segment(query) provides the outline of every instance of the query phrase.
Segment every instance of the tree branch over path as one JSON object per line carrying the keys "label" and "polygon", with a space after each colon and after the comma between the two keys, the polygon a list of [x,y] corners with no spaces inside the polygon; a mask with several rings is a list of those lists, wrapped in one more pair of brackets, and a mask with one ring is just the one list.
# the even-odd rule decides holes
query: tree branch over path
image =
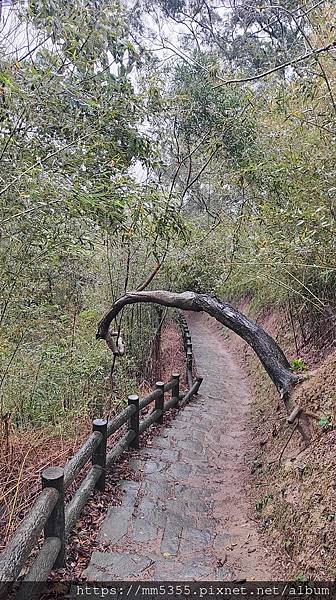
{"label": "tree branch over path", "polygon": [[[285,405],[287,413],[291,414],[295,407],[291,396],[294,386],[303,379],[291,371],[290,365],[283,351],[277,343],[263,328],[226,302],[210,294],[201,294],[189,291],[178,293],[160,290],[154,291],[135,291],[127,293],[116,301],[110,310],[98,324],[97,339],[109,339],[109,329],[112,322],[126,305],[140,303],[154,303],[165,306],[189,311],[200,312],[204,311],[228,328],[237,334],[248,343],[257,355],[267,373],[275,385]],[[301,412],[298,428],[305,442],[309,442],[311,436],[307,417]]]}
{"label": "tree branch over path", "polygon": [[111,323],[125,305],[145,302],[149,302],[180,309],[198,312],[205,311],[247,341],[255,351],[269,375],[277,387],[278,391],[282,394],[290,391],[292,384],[297,381],[297,377],[291,373],[289,363],[278,345],[262,328],[227,303],[209,294],[200,294],[192,292],[177,293],[160,290],[156,291],[139,291],[129,292],[117,300],[109,311],[98,325],[97,338],[105,339]]}
{"label": "tree branch over path", "polygon": [[235,79],[227,80],[222,83],[217,84],[214,88],[215,89],[219,88],[225,85],[237,83],[244,83],[252,81],[258,80],[267,76],[284,68],[305,60],[318,55],[324,52],[326,52],[336,47],[336,40],[326,46],[315,49],[311,52],[284,63],[257,75],[239,79]]}

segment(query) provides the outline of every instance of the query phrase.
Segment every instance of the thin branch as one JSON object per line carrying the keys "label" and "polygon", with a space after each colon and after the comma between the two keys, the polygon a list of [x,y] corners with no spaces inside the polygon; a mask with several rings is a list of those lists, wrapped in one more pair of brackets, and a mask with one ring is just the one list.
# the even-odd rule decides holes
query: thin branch
{"label": "thin branch", "polygon": [[17,353],[24,338],[26,333],[28,332],[24,331],[21,335],[17,342],[13,352],[9,361],[4,371],[0,381],[0,391],[2,388],[5,380],[10,368]]}
{"label": "thin branch", "polygon": [[163,263],[166,253],[161,261],[160,262],[157,258],[157,263],[154,269],[153,270],[146,278],[136,289],[138,291],[143,291],[152,281],[160,269]]}
{"label": "thin branch", "polygon": [[188,190],[194,185],[206,168],[211,161],[214,156],[217,152],[219,148],[218,146],[211,154],[209,157],[200,169],[196,176],[191,180],[193,181],[188,182],[183,191],[182,196],[182,203],[184,198],[184,197]]}
{"label": "thin branch", "polygon": [[269,70],[254,76],[251,76],[246,78],[226,80],[224,83],[220,83],[213,87],[217,89],[225,85],[237,83],[244,83],[261,79],[284,68],[303,61],[322,53],[327,52],[332,49],[336,47],[336,40],[326,46],[316,49],[311,52],[301,56],[297,58],[277,66]]}
{"label": "thin branch", "polygon": [[78,138],[67,145],[62,147],[42,158],[37,161],[16,177],[3,188],[0,191],[0,195],[6,192],[12,185],[18,181],[25,175],[51,158],[59,154],[63,151],[72,146],[78,143]]}
{"label": "thin branch", "polygon": [[169,195],[168,194],[169,199],[170,199],[174,191],[177,176],[182,166],[186,161],[192,157],[203,144],[205,140],[209,137],[210,131],[208,131],[202,138],[198,144],[185,156],[179,160],[178,158],[178,165],[175,171],[170,188]]}
{"label": "thin branch", "polygon": [[291,432],[291,433],[280,453],[278,461],[280,467],[281,463],[281,460],[285,450],[287,447],[295,432],[298,428],[298,427],[297,423]]}
{"label": "thin branch", "polygon": [[161,259],[159,259],[155,253],[154,251],[153,253],[157,264],[153,270],[143,282],[143,283],[139,285],[136,289],[136,291],[141,291],[145,290],[148,285],[152,282],[156,275],[159,271],[164,263],[168,253],[170,242],[170,237],[167,241],[165,250]]}
{"label": "thin branch", "polygon": [[24,215],[41,209],[55,204],[63,201],[63,199],[57,199],[47,203],[38,203],[38,205],[28,209],[15,214],[1,221],[0,226],[9,221],[11,221]]}

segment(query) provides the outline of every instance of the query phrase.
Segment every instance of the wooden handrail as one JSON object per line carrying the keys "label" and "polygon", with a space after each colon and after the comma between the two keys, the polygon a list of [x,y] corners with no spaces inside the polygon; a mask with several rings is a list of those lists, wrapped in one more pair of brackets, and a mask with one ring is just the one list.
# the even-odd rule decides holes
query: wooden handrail
{"label": "wooden handrail", "polygon": [[102,467],[98,465],[91,466],[91,468],[77,491],[74,495],[71,501],[67,504],[65,512],[65,538],[67,539],[71,532],[84,506],[94,490],[101,476],[103,471]]}
{"label": "wooden handrail", "polygon": [[132,406],[128,406],[125,410],[121,412],[118,416],[108,423],[107,430],[107,436],[109,437],[119,429],[123,424],[127,423],[128,419],[132,415],[134,410]]}
{"label": "wooden handrail", "polygon": [[79,450],[67,464],[64,469],[64,488],[65,490],[74,482],[75,478],[92,456],[94,451],[100,444],[102,437],[99,431],[93,431],[91,435]]}
{"label": "wooden handrail", "polygon": [[[105,472],[115,464],[126,449],[139,447],[139,436],[153,424],[162,424],[164,413],[173,408],[182,407],[196,394],[203,379],[198,377],[194,383],[192,377],[192,344],[189,330],[184,317],[180,315],[179,322],[181,327],[186,358],[186,377],[189,389],[185,394],[180,393],[179,374],[174,374],[168,383],[158,382],[155,390],[141,400],[135,395],[128,397],[129,406],[108,423],[103,419],[93,421],[93,432],[64,468],[52,467],[42,472],[42,484],[44,488],[36,500],[32,508],[9,543],[0,555],[0,599],[7,588],[17,578],[44,528],[45,540],[24,581],[37,583],[30,591],[30,599],[37,598],[39,590],[38,583],[45,580],[52,569],[64,566],[64,552],[65,544],[85,504],[95,489],[105,490]],[[64,505],[64,492],[72,485],[83,468],[91,458],[92,466],[69,503]],[[106,446],[106,439],[126,424],[128,431],[107,453]],[[156,404],[153,411],[140,422],[140,412],[152,403]],[[171,391],[172,395],[171,399],[165,402],[165,394]],[[24,586],[19,591],[18,598],[24,598]]]}
{"label": "wooden handrail", "polygon": [[15,579],[21,570],[31,551],[35,546],[39,536],[43,529],[58,500],[59,496],[58,491],[52,488],[48,488],[43,490],[36,500],[31,510],[20,526],[7,546],[0,556],[0,594],[2,591],[2,583],[7,583]]}
{"label": "wooden handrail", "polygon": [[183,396],[180,402],[180,406],[182,407],[186,405],[190,400],[192,397],[198,393],[198,390],[203,380],[203,378],[198,376],[188,392]]}

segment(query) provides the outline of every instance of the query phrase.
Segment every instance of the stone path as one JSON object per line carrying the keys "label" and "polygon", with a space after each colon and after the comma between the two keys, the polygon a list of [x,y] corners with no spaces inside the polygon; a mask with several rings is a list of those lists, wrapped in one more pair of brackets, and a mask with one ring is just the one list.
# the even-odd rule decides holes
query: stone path
{"label": "stone path", "polygon": [[89,565],[82,575],[91,580],[135,579],[164,581],[211,580],[267,580],[275,577],[269,558],[258,537],[255,523],[249,516],[250,507],[246,492],[249,484],[245,453],[248,441],[246,422],[250,394],[242,373],[229,352],[216,322],[199,314],[186,315],[192,337],[197,370],[204,378],[200,393],[153,441],[150,447],[143,447],[132,461],[132,467],[141,473],[141,481],[122,481],[121,485],[124,492],[122,505],[110,508],[98,536],[104,546],[105,552],[94,552]]}

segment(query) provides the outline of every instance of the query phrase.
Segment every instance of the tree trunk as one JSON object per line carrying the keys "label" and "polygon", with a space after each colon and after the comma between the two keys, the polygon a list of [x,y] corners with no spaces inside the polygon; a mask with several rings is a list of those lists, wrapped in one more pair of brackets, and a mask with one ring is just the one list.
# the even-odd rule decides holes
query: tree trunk
{"label": "tree trunk", "polygon": [[[291,414],[295,407],[291,399],[292,388],[302,379],[291,371],[290,365],[284,353],[277,343],[263,328],[227,303],[210,294],[200,294],[192,292],[176,293],[159,290],[157,291],[139,291],[129,292],[115,302],[111,309],[99,323],[96,337],[107,340],[109,335],[109,328],[112,321],[125,305],[146,302],[154,303],[183,310],[199,312],[204,311],[245,340],[250,345],[257,355],[266,371],[275,385],[284,402],[288,414]],[[307,418],[301,413],[298,427],[305,441],[308,442],[310,438],[310,432]]]}

